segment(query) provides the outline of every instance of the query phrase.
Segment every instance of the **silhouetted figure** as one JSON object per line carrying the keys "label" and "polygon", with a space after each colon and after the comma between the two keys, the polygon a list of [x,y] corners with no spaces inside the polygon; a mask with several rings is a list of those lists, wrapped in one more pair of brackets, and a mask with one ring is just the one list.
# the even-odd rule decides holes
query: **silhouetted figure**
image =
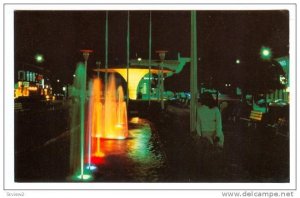
{"label": "silhouetted figure", "polygon": [[196,124],[197,135],[206,138],[212,145],[217,139],[217,142],[218,146],[223,147],[224,141],[224,137],[222,129],[222,121],[221,114],[212,95],[209,93],[204,93],[201,95],[200,102],[202,104],[198,104],[197,109],[197,120]]}

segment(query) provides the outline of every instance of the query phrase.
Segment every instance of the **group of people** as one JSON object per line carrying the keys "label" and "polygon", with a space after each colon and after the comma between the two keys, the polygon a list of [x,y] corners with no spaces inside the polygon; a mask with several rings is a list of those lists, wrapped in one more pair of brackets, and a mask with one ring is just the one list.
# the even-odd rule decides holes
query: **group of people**
{"label": "group of people", "polygon": [[197,109],[196,130],[196,137],[199,138],[205,138],[210,144],[223,148],[224,142],[224,135],[222,129],[222,120],[220,111],[217,104],[211,93],[206,92],[201,95],[201,96],[198,101]]}

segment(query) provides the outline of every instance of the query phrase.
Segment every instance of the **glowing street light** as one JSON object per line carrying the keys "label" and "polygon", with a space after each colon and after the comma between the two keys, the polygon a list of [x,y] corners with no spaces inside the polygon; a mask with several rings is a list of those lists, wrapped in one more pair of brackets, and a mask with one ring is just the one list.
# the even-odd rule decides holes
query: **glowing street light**
{"label": "glowing street light", "polygon": [[238,58],[236,61],[236,64],[240,64],[240,60]]}
{"label": "glowing street light", "polygon": [[270,48],[268,47],[262,46],[264,47],[261,47],[260,51],[260,55],[263,61],[264,60],[270,60],[272,56],[272,52]]}
{"label": "glowing street light", "polygon": [[44,61],[44,58],[42,54],[36,54],[35,57],[36,62],[41,63]]}

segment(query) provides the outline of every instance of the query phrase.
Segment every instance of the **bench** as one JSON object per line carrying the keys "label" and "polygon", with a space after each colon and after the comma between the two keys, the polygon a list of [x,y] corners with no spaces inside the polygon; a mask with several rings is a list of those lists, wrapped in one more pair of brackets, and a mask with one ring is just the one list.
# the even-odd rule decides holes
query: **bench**
{"label": "bench", "polygon": [[248,126],[252,126],[252,124],[255,128],[257,127],[257,123],[261,122],[263,117],[263,113],[261,112],[252,110],[249,116],[249,118],[242,118],[241,116],[240,120],[243,120],[248,122]]}
{"label": "bench", "polygon": [[249,117],[251,121],[261,122],[260,121],[262,120],[263,114],[262,112],[252,110]]}

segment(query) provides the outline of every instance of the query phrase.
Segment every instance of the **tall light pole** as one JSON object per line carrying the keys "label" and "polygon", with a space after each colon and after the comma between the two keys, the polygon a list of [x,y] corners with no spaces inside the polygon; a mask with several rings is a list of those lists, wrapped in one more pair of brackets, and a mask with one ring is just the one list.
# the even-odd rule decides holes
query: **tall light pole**
{"label": "tall light pole", "polygon": [[86,87],[87,73],[87,63],[90,53],[94,52],[92,51],[94,50],[84,49],[79,51],[82,52],[85,62],[85,68],[84,77],[85,85]]}
{"label": "tall light pole", "polygon": [[127,62],[126,66],[127,76],[127,95],[126,99],[127,109],[129,105],[129,73],[130,57],[130,14],[128,10],[127,21],[127,37],[126,42],[127,40],[126,44],[127,44],[126,48],[127,54]]}
{"label": "tall light pole", "polygon": [[101,61],[97,61],[96,64],[98,69],[97,73],[97,77],[100,78],[100,73]]}
{"label": "tall light pole", "polygon": [[109,14],[108,16],[108,11],[106,11],[105,26],[105,84],[104,93],[108,92],[107,91],[108,77],[108,70],[107,72],[108,66],[108,20]]}
{"label": "tall light pole", "polygon": [[191,11],[191,61],[190,80],[190,90],[191,94],[190,109],[190,132],[195,131],[196,127],[196,117],[197,99],[198,89],[197,85],[198,81],[197,79],[198,75],[197,70],[197,44],[197,28],[196,15],[196,11]]}
{"label": "tall light pole", "polygon": [[[272,52],[271,48],[264,46],[262,46],[260,50],[260,55],[262,60],[265,61],[271,61],[272,59]],[[265,94],[265,98],[266,112],[268,111],[267,96],[267,94]]]}
{"label": "tall light pole", "polygon": [[87,63],[89,56],[90,53],[92,53],[92,50],[84,49],[79,51],[82,52],[85,62],[84,74],[83,81],[84,84],[81,91],[80,108],[81,109],[80,116],[80,124],[81,122],[80,129],[81,133],[80,134],[80,144],[81,150],[80,148],[81,154],[80,152],[81,160],[81,179],[83,179],[84,171],[84,146],[85,148],[84,141],[84,132],[85,132],[84,128],[85,124],[84,125],[85,109],[86,93],[86,89],[87,71]]}
{"label": "tall light pole", "polygon": [[163,98],[164,90],[164,70],[163,63],[164,65],[165,56],[168,51],[164,50],[157,50],[156,53],[158,53],[160,60],[159,77],[159,92],[161,104],[161,108],[163,111],[165,107],[164,106],[164,96]]}
{"label": "tall light pole", "polygon": [[148,77],[149,75],[148,87],[149,85],[148,90],[149,88],[148,92],[148,96],[149,106],[150,108],[151,96],[151,75],[152,77],[151,72],[151,64],[152,42],[152,14],[150,10],[149,21],[149,52],[148,50],[149,55],[147,56],[149,56],[148,63],[149,69],[149,73]]}

